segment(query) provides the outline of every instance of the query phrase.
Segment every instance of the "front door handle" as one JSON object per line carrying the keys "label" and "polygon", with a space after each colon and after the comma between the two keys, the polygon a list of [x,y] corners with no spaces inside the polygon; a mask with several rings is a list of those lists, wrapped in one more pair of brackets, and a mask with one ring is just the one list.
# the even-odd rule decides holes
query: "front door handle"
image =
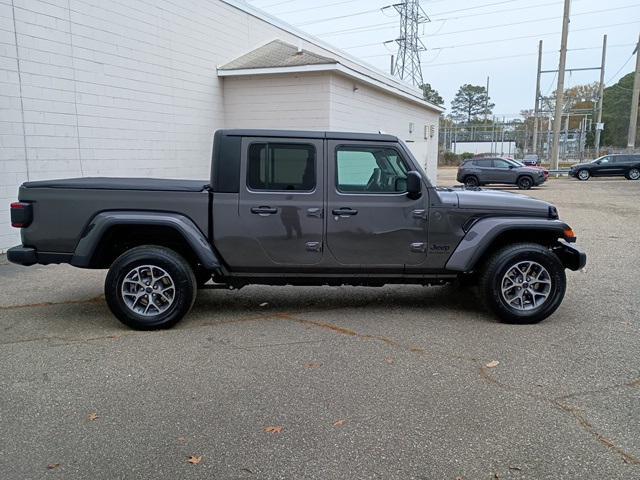
{"label": "front door handle", "polygon": [[344,208],[337,209],[333,209],[332,212],[334,216],[339,216],[337,217],[345,218],[351,216],[357,215],[358,211],[347,207],[342,207]]}
{"label": "front door handle", "polygon": [[251,213],[256,214],[262,216],[266,216],[270,215],[275,214],[279,211],[277,210],[279,209],[267,206],[262,206],[258,207],[252,207],[251,209]]}

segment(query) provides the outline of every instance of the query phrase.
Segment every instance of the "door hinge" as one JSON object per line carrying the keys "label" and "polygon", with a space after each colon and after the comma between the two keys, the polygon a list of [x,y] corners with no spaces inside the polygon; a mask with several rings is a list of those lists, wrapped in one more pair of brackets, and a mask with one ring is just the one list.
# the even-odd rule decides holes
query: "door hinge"
{"label": "door hinge", "polygon": [[317,241],[314,241],[310,242],[306,242],[305,247],[306,245],[306,250],[310,252],[321,252],[322,248],[322,243]]}

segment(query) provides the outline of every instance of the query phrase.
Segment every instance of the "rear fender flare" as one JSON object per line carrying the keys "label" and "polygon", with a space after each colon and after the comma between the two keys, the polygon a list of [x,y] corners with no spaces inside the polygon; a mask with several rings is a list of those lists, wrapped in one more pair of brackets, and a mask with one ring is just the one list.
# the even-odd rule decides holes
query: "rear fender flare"
{"label": "rear fender flare", "polygon": [[177,231],[187,243],[202,265],[208,270],[213,270],[221,267],[221,263],[212,248],[204,234],[200,231],[193,221],[184,215],[168,212],[122,211],[106,211],[98,214],[91,220],[85,229],[76,247],[70,263],[75,266],[85,268],[90,267],[91,261],[102,238],[111,227],[123,225],[156,226],[163,226],[171,228]]}
{"label": "rear fender flare", "polygon": [[539,218],[494,217],[479,220],[472,226],[460,242],[445,265],[447,270],[463,272],[468,272],[474,269],[478,261],[486,252],[496,238],[505,232],[523,230],[538,230],[542,232],[552,232],[562,239],[565,229],[570,228],[567,224],[559,220],[554,220]]}

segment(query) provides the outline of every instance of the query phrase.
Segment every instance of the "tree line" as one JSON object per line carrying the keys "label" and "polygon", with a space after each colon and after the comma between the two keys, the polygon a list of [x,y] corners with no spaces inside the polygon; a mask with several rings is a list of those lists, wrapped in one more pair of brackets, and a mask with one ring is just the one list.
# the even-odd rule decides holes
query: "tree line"
{"label": "tree line", "polygon": [[[633,72],[624,76],[615,84],[604,89],[602,118],[604,125],[601,142],[603,146],[626,147],[634,76]],[[459,89],[451,102],[450,113],[445,117],[447,122],[470,125],[483,122],[492,116],[495,105],[491,100],[485,87],[476,85],[464,84]],[[564,93],[564,103],[563,110],[568,113],[568,129],[578,129],[584,117],[592,117],[591,128],[587,133],[587,146],[593,146],[595,127],[595,114],[598,102],[599,88],[598,81],[589,84],[577,85],[566,89]],[[425,100],[438,106],[444,106],[445,102],[439,92],[426,82],[421,88]],[[541,98],[541,117],[550,119],[555,109],[556,91]],[[533,110],[523,110],[521,113],[523,126],[533,123]]]}

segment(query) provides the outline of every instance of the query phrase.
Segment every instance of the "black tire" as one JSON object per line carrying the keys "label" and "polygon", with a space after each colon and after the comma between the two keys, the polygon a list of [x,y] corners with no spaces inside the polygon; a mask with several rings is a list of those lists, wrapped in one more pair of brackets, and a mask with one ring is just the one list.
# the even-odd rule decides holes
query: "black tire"
{"label": "black tire", "polygon": [[479,186],[479,182],[478,178],[474,175],[470,175],[466,177],[465,176],[464,183],[465,187],[474,188]]}
{"label": "black tire", "polygon": [[533,181],[531,177],[527,176],[520,176],[517,181],[517,185],[520,190],[529,190],[533,185]]}
{"label": "black tire", "polygon": [[625,175],[625,176],[628,180],[632,180],[635,181],[640,180],[640,169],[638,168],[633,168],[629,169]]}
{"label": "black tire", "polygon": [[581,169],[576,172],[576,178],[581,181],[585,181],[589,180],[590,176],[591,176],[589,170],[585,169]]}
{"label": "black tire", "polygon": [[[496,314],[502,322],[516,324],[531,324],[540,322],[554,313],[563,300],[566,288],[566,277],[564,267],[557,256],[547,248],[539,244],[517,243],[503,248],[491,256],[486,263],[481,276],[479,284],[481,297],[487,308]],[[522,309],[508,303],[502,291],[505,275],[522,262],[530,262],[534,262],[546,269],[549,283],[546,300],[540,299],[541,303],[528,309]],[[542,283],[533,288],[534,281],[524,289],[536,290],[540,287],[547,288]],[[530,301],[532,297],[523,293],[524,298]],[[519,300],[520,305],[524,308],[526,301]],[[523,281],[527,279],[523,276]]]}
{"label": "black tire", "polygon": [[[105,297],[110,310],[122,323],[136,330],[151,330],[171,328],[189,312],[196,298],[196,280],[193,270],[184,258],[171,249],[159,246],[148,245],[136,247],[127,251],[117,258],[110,268],[105,281]],[[173,285],[173,296],[171,296],[171,286],[167,287],[168,283]],[[146,309],[148,315],[135,309]],[[127,287],[122,288],[127,278]],[[132,302],[132,307],[128,306],[127,301]],[[134,274],[136,267],[141,269]],[[129,290],[128,294],[124,293],[125,288]],[[149,275],[155,275],[150,280]],[[156,270],[148,268],[153,266]]]}

